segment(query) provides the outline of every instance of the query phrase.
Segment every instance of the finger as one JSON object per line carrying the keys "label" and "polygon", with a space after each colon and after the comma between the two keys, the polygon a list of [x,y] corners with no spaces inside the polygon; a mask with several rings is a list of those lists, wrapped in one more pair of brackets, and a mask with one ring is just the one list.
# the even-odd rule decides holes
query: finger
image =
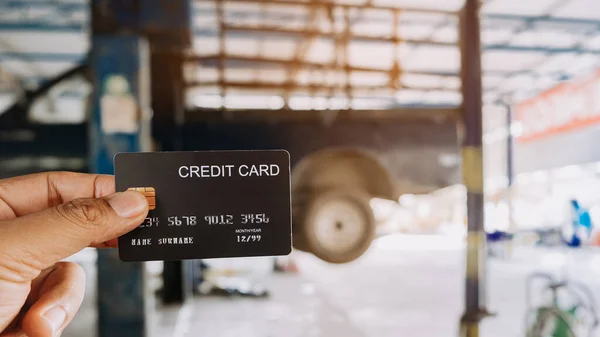
{"label": "finger", "polygon": [[90,246],[93,248],[118,248],[118,238],[113,238],[115,239],[108,240],[108,241],[97,244],[94,244]]}
{"label": "finger", "polygon": [[62,262],[64,263],[58,263],[46,277],[40,280],[39,291],[37,298],[28,311],[24,315],[21,326],[23,331],[29,337],[58,337],[75,316],[81,305],[85,291],[85,274],[82,268],[78,264]]}
{"label": "finger", "polygon": [[[30,283],[26,285],[28,294],[25,303],[13,304],[12,307],[21,307],[20,313],[19,311],[14,318],[12,316],[7,319],[4,315],[0,314],[0,331],[5,330],[5,334],[0,334],[0,337],[4,337],[16,335],[20,333],[23,334],[21,327],[23,317],[29,309],[39,298],[41,289],[49,275],[53,273],[62,264],[56,264],[42,271],[37,278]],[[4,291],[7,292],[23,293],[24,289],[13,289],[15,290],[7,289],[4,285]],[[10,322],[6,328],[5,325],[9,320]]]}
{"label": "finger", "polygon": [[114,180],[113,176],[65,172],[48,172],[0,180],[0,219],[12,218],[32,213],[80,198],[99,198],[115,192]]}
{"label": "finger", "polygon": [[15,310],[19,308],[26,308],[26,298],[31,289],[29,283],[17,283],[4,279],[1,267],[0,268],[0,332],[14,331],[18,326],[24,310]]}
{"label": "finger", "polygon": [[26,279],[14,279],[15,282],[36,278],[40,271],[47,268],[57,262],[89,246],[99,245],[124,234],[132,230],[144,221],[148,211],[148,204],[144,196],[140,192],[128,191],[97,199],[76,199],[70,202],[39,212],[0,223],[0,236],[3,240],[3,248],[0,252],[0,273],[3,265],[8,273],[16,277],[20,275]]}
{"label": "finger", "polygon": [[0,333],[0,337],[29,337],[20,329],[16,330],[12,330],[4,333]]}

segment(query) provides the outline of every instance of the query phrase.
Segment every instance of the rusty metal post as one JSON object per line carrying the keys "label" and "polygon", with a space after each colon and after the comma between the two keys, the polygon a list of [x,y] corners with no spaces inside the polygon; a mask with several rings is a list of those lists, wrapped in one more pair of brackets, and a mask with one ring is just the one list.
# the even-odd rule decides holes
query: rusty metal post
{"label": "rusty metal post", "polygon": [[349,53],[352,33],[352,21],[350,15],[350,9],[345,7],[343,11],[344,19],[344,28],[342,41],[343,63],[344,72],[345,94],[347,100],[346,105],[346,109],[352,109],[353,94],[352,77],[352,73],[350,67],[350,57]]}
{"label": "rusty metal post", "polygon": [[468,233],[467,238],[466,262],[465,311],[461,319],[461,337],[479,337],[479,322],[487,316],[485,290],[486,262],[486,238],[484,228],[483,208],[484,204],[484,190],[482,144],[482,83],[479,0],[466,0],[465,5],[460,14],[460,32],[461,66],[463,105],[463,128],[464,134],[462,154],[463,158],[463,180],[467,190]]}

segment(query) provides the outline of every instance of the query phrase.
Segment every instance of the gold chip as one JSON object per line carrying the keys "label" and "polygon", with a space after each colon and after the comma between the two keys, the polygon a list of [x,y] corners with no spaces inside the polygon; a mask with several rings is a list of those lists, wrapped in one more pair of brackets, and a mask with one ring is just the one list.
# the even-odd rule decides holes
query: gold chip
{"label": "gold chip", "polygon": [[128,190],[132,191],[136,191],[141,193],[145,196],[147,201],[149,205],[149,210],[154,210],[156,207],[156,192],[154,188],[152,187],[135,187],[133,188],[129,188]]}

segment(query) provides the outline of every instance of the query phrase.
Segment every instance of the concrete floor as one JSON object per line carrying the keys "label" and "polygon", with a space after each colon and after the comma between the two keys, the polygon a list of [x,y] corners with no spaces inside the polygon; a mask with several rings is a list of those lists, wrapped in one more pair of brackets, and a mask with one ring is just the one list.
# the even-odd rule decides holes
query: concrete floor
{"label": "concrete floor", "polygon": [[[365,257],[351,264],[336,266],[326,264],[308,254],[295,254],[301,274],[277,274],[265,279],[273,295],[268,299],[252,299],[208,297],[197,298],[184,307],[160,308],[156,317],[155,335],[161,337],[207,336],[234,337],[438,337],[458,336],[458,320],[462,312],[464,252],[461,242],[433,237],[414,237],[392,236],[379,239]],[[525,290],[526,278],[531,272],[546,271],[558,273],[568,270],[570,276],[588,284],[600,299],[600,260],[595,252],[579,252],[566,257],[561,252],[520,249],[511,260],[491,260],[489,266],[489,308],[498,315],[487,319],[482,326],[481,337],[512,337],[523,336],[524,319],[526,310]],[[65,337],[90,336],[88,324],[93,318],[93,305],[88,302],[73,327],[65,333]]]}

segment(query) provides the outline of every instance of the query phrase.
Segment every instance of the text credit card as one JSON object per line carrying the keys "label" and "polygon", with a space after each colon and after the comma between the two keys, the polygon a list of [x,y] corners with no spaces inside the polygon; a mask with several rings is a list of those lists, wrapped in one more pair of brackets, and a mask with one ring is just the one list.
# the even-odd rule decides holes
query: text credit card
{"label": "text credit card", "polygon": [[291,252],[291,197],[289,152],[282,150],[266,151],[155,152],[145,153],[119,153],[114,157],[116,187],[117,191],[135,190],[145,195],[150,206],[150,211],[144,223],[131,232],[119,238],[119,254],[122,261],[142,261],[286,255]]}

